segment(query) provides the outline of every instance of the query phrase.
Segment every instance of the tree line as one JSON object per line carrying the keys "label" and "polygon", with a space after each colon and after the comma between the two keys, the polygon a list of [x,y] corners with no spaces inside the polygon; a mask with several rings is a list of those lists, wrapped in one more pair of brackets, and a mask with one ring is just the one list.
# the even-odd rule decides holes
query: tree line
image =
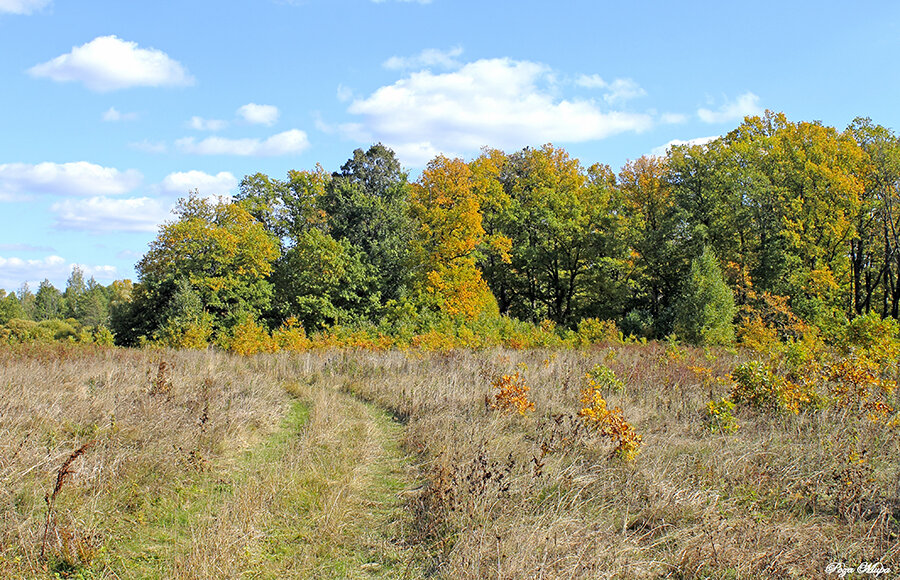
{"label": "tree line", "polygon": [[249,321],[269,330],[290,326],[310,333],[336,327],[371,327],[387,334],[410,333],[513,319],[567,331],[587,320],[612,320],[627,335],[652,338],[674,335],[694,343],[729,343],[750,329],[771,329],[787,337],[800,326],[817,329],[825,338],[837,338],[850,320],[861,315],[897,318],[900,313],[900,211],[900,141],[892,131],[860,117],[843,131],[815,122],[790,122],[783,114],[770,112],[746,120],[729,134],[704,144],[672,147],[664,156],[646,156],[626,163],[617,173],[599,162],[588,166],[553,144],[509,153],[487,148],[471,162],[439,156],[431,160],[417,180],[411,181],[391,150],[380,144],[358,151],[337,171],[297,170],[280,179],[261,174],[245,176],[234,200],[210,200],[195,193],[182,200],[136,267],[138,283],[117,282],[105,289],[91,282],[82,293],[71,279],[64,294],[41,286],[29,313],[27,295],[2,297],[21,306],[14,317],[0,307],[0,324],[18,316],[37,318],[63,313],[89,324],[110,326],[119,344],[211,342]]}

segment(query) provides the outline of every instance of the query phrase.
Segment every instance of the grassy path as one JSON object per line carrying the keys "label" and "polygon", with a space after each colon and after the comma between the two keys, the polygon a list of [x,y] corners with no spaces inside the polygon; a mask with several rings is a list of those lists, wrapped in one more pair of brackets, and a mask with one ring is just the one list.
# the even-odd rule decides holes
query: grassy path
{"label": "grassy path", "polygon": [[130,552],[134,555],[119,561],[119,566],[112,566],[118,577],[203,578],[421,578],[413,549],[403,544],[408,517],[399,493],[413,485],[410,462],[401,451],[399,443],[402,427],[381,410],[331,387],[292,386],[298,399],[280,431],[263,445],[254,448],[225,469],[213,470],[189,485],[182,485],[170,502],[163,502]]}

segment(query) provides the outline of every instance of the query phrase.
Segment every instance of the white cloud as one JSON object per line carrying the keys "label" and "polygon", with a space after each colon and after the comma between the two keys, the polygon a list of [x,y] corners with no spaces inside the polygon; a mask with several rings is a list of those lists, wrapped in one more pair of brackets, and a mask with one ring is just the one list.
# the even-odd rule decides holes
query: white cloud
{"label": "white cloud", "polygon": [[73,47],[72,51],[47,62],[32,67],[28,72],[34,77],[46,77],[58,82],[82,81],[89,89],[102,92],[138,86],[181,86],[193,84],[194,80],[183,66],[160,50],[139,48],[137,43],[122,40],[115,36],[103,36],[79,47]]}
{"label": "white cloud", "polygon": [[[647,130],[653,123],[651,115],[603,110],[595,101],[558,99],[555,95],[556,88],[552,71],[543,64],[507,59],[490,59],[467,64],[455,72],[436,74],[427,71],[417,72],[388,86],[382,87],[366,98],[354,100],[348,108],[349,113],[362,117],[361,122],[344,125],[344,131],[349,137],[362,141],[381,141],[396,150],[477,152],[480,147],[487,145],[508,149],[551,142],[582,142],[602,139],[622,132]],[[413,160],[401,157],[407,164]]]}
{"label": "white cloud", "polygon": [[455,47],[449,50],[444,51],[437,49],[426,49],[417,55],[410,57],[402,57],[394,56],[385,61],[382,66],[385,68],[393,70],[404,70],[418,68],[429,68],[436,67],[448,69],[453,69],[457,68],[462,64],[455,58],[460,56],[463,52],[462,47]]}
{"label": "white cloud", "polygon": [[353,93],[352,89],[341,84],[339,84],[336,91],[336,95],[337,99],[341,102],[346,102],[350,101],[353,97]]}
{"label": "white cloud", "polygon": [[306,133],[296,129],[292,129],[275,135],[264,140],[251,138],[239,139],[231,139],[216,137],[210,137],[198,142],[193,137],[183,138],[176,141],[176,146],[184,153],[204,155],[272,156],[295,154],[300,154],[310,146]]}
{"label": "white cloud", "polygon": [[228,122],[223,120],[207,119],[197,116],[193,116],[188,124],[190,128],[201,131],[219,131],[228,127]]}
{"label": "white cloud", "polygon": [[718,110],[714,111],[704,108],[699,109],[697,112],[699,118],[706,123],[725,123],[742,120],[746,116],[758,115],[762,113],[762,109],[759,104],[759,97],[751,92],[747,92],[740,96],[734,101],[723,104]]}
{"label": "white cloud", "polygon": [[215,175],[208,174],[201,171],[193,170],[186,172],[178,172],[172,173],[165,177],[161,184],[161,189],[167,193],[183,196],[196,189],[203,195],[218,195],[225,196],[238,187],[238,179],[229,172],[221,172]]}
{"label": "white cloud", "polygon": [[665,156],[668,151],[673,147],[687,145],[687,146],[704,145],[719,138],[719,136],[710,136],[708,137],[704,137],[687,140],[679,140],[677,139],[670,141],[664,145],[654,148],[651,152],[652,155],[657,156]]}
{"label": "white cloud", "polygon": [[237,110],[237,114],[249,123],[258,124],[269,126],[273,125],[278,120],[280,113],[277,107],[270,105],[259,105],[252,102],[241,107]]}
{"label": "white cloud", "polygon": [[58,255],[50,255],[43,258],[26,260],[16,257],[7,258],[0,256],[0,288],[18,289],[23,282],[28,282],[31,291],[35,293],[41,281],[48,279],[59,284],[58,289],[62,291],[64,282],[68,277],[74,267],[79,266],[87,278],[94,277],[100,281],[113,281],[117,275],[117,267],[110,265],[89,265],[70,262]]}
{"label": "white cloud", "polygon": [[115,122],[136,120],[138,118],[138,114],[133,112],[127,113],[123,113],[119,111],[114,107],[112,107],[103,113],[102,117],[103,121],[110,122]]}
{"label": "white cloud", "polygon": [[427,141],[412,143],[400,143],[391,147],[398,159],[402,159],[405,164],[415,167],[423,167],[431,160],[441,154],[450,158],[463,157],[462,153],[457,152],[450,150],[438,150],[432,143]]}
{"label": "white cloud", "polygon": [[604,96],[604,100],[611,104],[618,104],[636,98],[646,96],[646,91],[631,79],[616,79],[608,86],[609,90]]}
{"label": "white cloud", "polygon": [[605,81],[601,76],[596,74],[592,75],[581,75],[575,80],[575,84],[582,87],[592,89],[607,89],[603,97],[605,101],[611,105],[620,104],[635,98],[646,96],[646,91],[637,84],[633,79],[623,78],[616,79],[610,83]]}
{"label": "white cloud", "polygon": [[51,210],[56,216],[55,227],[59,229],[95,232],[154,232],[169,214],[170,206],[162,201],[148,197],[121,199],[113,199],[103,196],[96,196],[87,199],[75,200],[65,200],[52,205]]}
{"label": "white cloud", "polygon": [[16,257],[0,257],[0,288],[17,288],[23,283],[28,281],[32,292],[36,291],[40,281],[44,279],[64,279],[71,271],[65,259],[57,255],[51,255],[41,259],[23,259]]}
{"label": "white cloud", "polygon": [[607,84],[600,75],[595,74],[590,76],[581,74],[575,81],[577,85],[587,88],[606,88]]}
{"label": "white cloud", "polygon": [[50,4],[50,0],[0,0],[0,14],[7,13],[26,15],[30,14]]}
{"label": "white cloud", "polygon": [[61,164],[46,162],[34,165],[21,163],[0,164],[0,197],[5,195],[13,197],[25,194],[45,193],[60,195],[119,195],[132,190],[142,182],[142,175],[135,170],[120,171],[114,168],[109,168],[86,162],[77,162]]}

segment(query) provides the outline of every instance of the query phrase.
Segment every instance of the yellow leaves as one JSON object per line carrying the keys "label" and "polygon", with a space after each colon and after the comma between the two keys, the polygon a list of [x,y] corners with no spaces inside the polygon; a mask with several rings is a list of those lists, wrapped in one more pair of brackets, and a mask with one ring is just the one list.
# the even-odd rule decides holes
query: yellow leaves
{"label": "yellow leaves", "polygon": [[727,399],[722,398],[718,401],[709,401],[706,406],[707,424],[711,433],[716,433],[720,432],[729,433],[734,433],[741,427],[732,413],[735,407],[734,403]]}
{"label": "yellow leaves", "polygon": [[307,337],[303,327],[299,326],[299,322],[296,317],[291,316],[285,321],[281,327],[272,333],[272,338],[281,350],[292,352],[306,352],[311,346],[311,342]]}
{"label": "yellow leaves", "polygon": [[[450,315],[472,319],[485,312],[496,310],[496,304],[475,263],[475,251],[485,238],[479,201],[473,189],[472,173],[468,165],[458,158],[452,160],[440,156],[429,163],[420,180],[413,186],[411,205],[421,224],[416,248],[419,259],[426,267],[420,290],[434,299],[440,309]],[[511,242],[504,238],[498,237],[491,240],[507,258]]]}
{"label": "yellow leaves", "polygon": [[512,240],[506,236],[498,234],[490,237],[488,242],[490,248],[496,252],[500,257],[502,262],[506,264],[512,263],[510,253],[512,249]]}
{"label": "yellow leaves", "polygon": [[[246,279],[265,277],[271,273],[272,263],[279,255],[277,243],[268,236],[260,222],[256,221],[241,205],[222,202],[214,203],[202,198],[191,198],[180,203],[180,220],[162,226],[157,238],[151,243],[150,250],[137,266],[143,278],[149,275],[179,277],[191,276],[197,278],[233,275]],[[214,283],[210,287],[222,288],[221,283]]]}
{"label": "yellow leaves", "polygon": [[833,399],[838,408],[855,410],[864,414],[872,422],[887,422],[887,416],[895,412],[894,407],[887,402],[897,387],[897,381],[880,376],[881,366],[864,356],[846,358],[831,366],[826,378],[831,382]]}
{"label": "yellow leaves", "polygon": [[624,200],[631,216],[637,227],[647,227],[652,230],[658,229],[665,211],[673,202],[671,192],[666,183],[666,158],[644,156],[634,161],[629,161],[621,170],[619,176],[619,182],[624,194]]}
{"label": "yellow leaves", "polygon": [[731,400],[736,403],[745,403],[757,409],[782,411],[797,414],[802,410],[814,407],[819,400],[814,390],[814,380],[804,384],[797,384],[775,373],[764,363],[757,361],[750,361],[735,368],[732,374],[734,383],[731,394]]}
{"label": "yellow leaves", "polygon": [[516,412],[524,417],[530,411],[534,410],[535,404],[529,400],[527,394],[530,389],[517,371],[514,375],[503,375],[493,381],[493,388],[497,390],[490,405],[492,409],[499,410],[503,412]]}
{"label": "yellow leaves", "polygon": [[813,294],[821,296],[828,295],[840,289],[839,285],[835,279],[834,274],[830,268],[824,268],[811,270],[808,277],[808,281],[804,289]]}
{"label": "yellow leaves", "polygon": [[249,317],[235,327],[232,332],[232,336],[228,346],[231,351],[240,355],[247,356],[259,353],[266,352],[270,353],[277,351],[279,347],[276,341],[267,333],[266,329],[256,323],[256,321]]}
{"label": "yellow leaves", "polygon": [[[587,425],[598,432],[601,436],[611,439],[616,445],[613,454],[626,461],[633,461],[638,453],[643,439],[624,418],[620,407],[609,409],[602,393],[603,388],[610,386],[610,377],[611,371],[605,367],[595,367],[594,371],[588,374],[589,384],[581,392],[582,409],[577,413]],[[622,384],[612,373],[612,381]]]}

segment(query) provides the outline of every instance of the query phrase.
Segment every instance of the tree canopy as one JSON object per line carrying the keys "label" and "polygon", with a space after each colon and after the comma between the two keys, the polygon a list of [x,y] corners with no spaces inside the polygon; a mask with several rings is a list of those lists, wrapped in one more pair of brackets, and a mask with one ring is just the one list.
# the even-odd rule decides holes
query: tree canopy
{"label": "tree canopy", "polygon": [[292,169],[283,180],[259,173],[245,176],[234,200],[209,200],[195,192],[181,200],[137,266],[138,282],[118,281],[106,288],[75,267],[63,293],[44,280],[34,294],[26,284],[17,293],[0,296],[0,325],[19,318],[38,320],[67,318],[92,328],[110,324],[123,345],[150,339],[201,344],[232,332],[236,325],[261,324],[273,330],[299,322],[308,333],[340,326],[415,327],[425,331],[442,319],[462,326],[509,318],[566,330],[582,327],[585,320],[612,320],[627,333],[656,338],[673,333],[695,343],[718,344],[732,342],[736,325],[752,320],[783,327],[780,318],[818,327],[826,338],[839,338],[851,319],[866,314],[897,318],[900,310],[900,140],[891,130],[859,117],[844,131],[815,122],[792,122],[780,113],[770,112],[747,118],[728,134],[701,144],[676,145],[660,156],[645,156],[627,162],[617,173],[602,163],[585,164],[551,143],[510,153],[488,148],[473,160],[436,156],[413,182],[390,149],[380,143],[354,152],[338,171]]}

